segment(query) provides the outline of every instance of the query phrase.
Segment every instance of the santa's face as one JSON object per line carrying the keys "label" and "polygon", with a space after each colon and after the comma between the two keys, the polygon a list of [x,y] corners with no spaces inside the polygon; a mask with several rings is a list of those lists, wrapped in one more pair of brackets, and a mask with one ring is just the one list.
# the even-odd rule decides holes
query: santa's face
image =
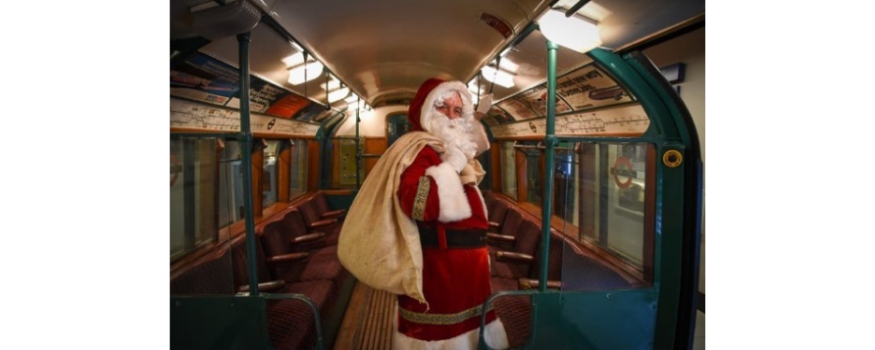
{"label": "santa's face", "polygon": [[436,110],[451,120],[461,118],[463,110],[463,105],[461,97],[459,93],[454,93],[449,97],[443,100],[443,103],[436,106]]}
{"label": "santa's face", "polygon": [[473,117],[469,112],[467,116],[463,111],[463,103],[458,91],[446,97],[442,100],[438,100],[429,112],[431,121],[429,129],[431,133],[440,138],[449,147],[453,147],[457,148],[463,152],[469,160],[473,158],[476,152],[476,143],[473,142],[473,129],[471,125]]}

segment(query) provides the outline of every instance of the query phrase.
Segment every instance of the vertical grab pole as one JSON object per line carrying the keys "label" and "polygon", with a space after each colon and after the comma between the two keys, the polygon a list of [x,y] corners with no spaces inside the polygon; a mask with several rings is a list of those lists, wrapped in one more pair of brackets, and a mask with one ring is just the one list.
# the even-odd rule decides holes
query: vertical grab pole
{"label": "vertical grab pole", "polygon": [[355,170],[356,182],[356,189],[360,189],[360,163],[362,154],[359,146],[360,144],[360,136],[359,132],[360,118],[360,112],[361,106],[360,101],[360,97],[357,97],[356,122],[356,134],[355,138],[356,160],[356,166]]}
{"label": "vertical grab pole", "polygon": [[244,186],[243,185],[245,216],[245,234],[246,254],[250,296],[258,296],[258,280],[256,264],[256,259],[253,206],[251,152],[253,140],[250,123],[250,103],[249,93],[250,89],[249,70],[249,58],[248,53],[250,38],[250,33],[246,32],[237,35],[239,49],[240,75],[240,118],[242,149],[243,174]]}
{"label": "vertical grab pole", "polygon": [[555,132],[556,79],[556,63],[558,46],[548,39],[547,44],[547,110],[545,144],[546,146],[546,163],[543,200],[542,207],[542,240],[539,282],[539,291],[544,292],[547,287],[547,280],[549,257],[550,231],[551,225],[553,179],[555,170],[554,167],[554,149],[556,141]]}

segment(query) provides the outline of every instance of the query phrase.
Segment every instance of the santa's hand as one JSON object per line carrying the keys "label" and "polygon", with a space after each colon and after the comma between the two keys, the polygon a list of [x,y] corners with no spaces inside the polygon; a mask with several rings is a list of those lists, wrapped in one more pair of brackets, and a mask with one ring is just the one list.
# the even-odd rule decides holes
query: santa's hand
{"label": "santa's hand", "polygon": [[464,168],[468,162],[468,160],[464,153],[459,149],[455,147],[449,147],[445,153],[441,157],[443,161],[449,163],[453,167],[456,172],[461,172]]}
{"label": "santa's hand", "polygon": [[483,115],[487,114],[492,104],[492,98],[493,98],[492,94],[487,94],[480,98],[479,101],[478,107],[476,112],[482,113]]}

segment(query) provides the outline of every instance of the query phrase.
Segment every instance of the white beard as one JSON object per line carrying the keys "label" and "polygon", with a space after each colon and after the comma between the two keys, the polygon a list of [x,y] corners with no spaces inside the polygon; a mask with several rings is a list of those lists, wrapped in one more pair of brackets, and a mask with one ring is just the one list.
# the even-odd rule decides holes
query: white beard
{"label": "white beard", "polygon": [[471,124],[473,121],[473,115],[464,115],[460,118],[451,120],[441,113],[435,110],[431,110],[429,132],[442,140],[446,147],[456,147],[461,150],[469,161],[473,159],[476,154],[477,146],[474,141],[474,129]]}

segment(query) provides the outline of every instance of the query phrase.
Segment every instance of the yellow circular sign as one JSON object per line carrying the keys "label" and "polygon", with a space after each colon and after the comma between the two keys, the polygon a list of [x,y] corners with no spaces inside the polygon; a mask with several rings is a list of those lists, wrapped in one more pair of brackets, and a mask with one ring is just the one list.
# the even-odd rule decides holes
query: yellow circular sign
{"label": "yellow circular sign", "polygon": [[673,168],[680,166],[683,161],[683,156],[679,151],[675,150],[669,150],[664,153],[663,157],[663,161],[666,166]]}

